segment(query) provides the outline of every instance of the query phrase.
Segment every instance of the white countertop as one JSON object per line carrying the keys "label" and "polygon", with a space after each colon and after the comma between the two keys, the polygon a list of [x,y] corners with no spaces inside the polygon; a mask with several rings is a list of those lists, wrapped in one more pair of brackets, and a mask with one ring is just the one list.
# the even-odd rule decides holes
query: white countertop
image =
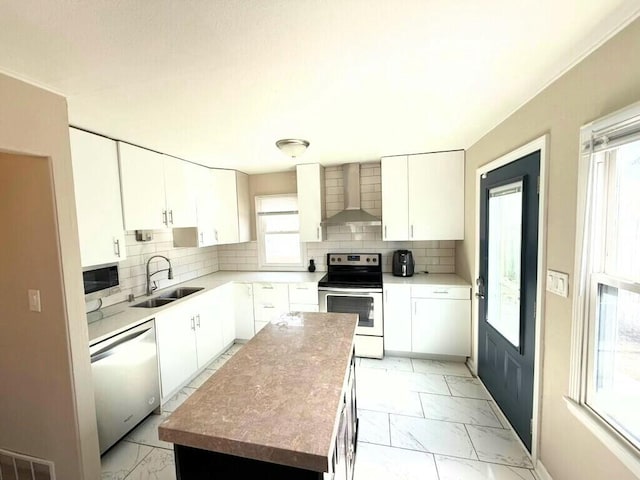
{"label": "white countertop", "polygon": [[[327,272],[302,272],[226,271],[220,271],[208,275],[174,285],[161,290],[157,290],[151,297],[141,296],[130,302],[122,302],[102,309],[96,314],[90,314],[101,316],[100,320],[90,321],[88,328],[90,345],[98,342],[153,318],[158,312],[166,310],[185,301],[188,301],[207,291],[231,282],[237,282],[258,283],[262,282],[277,283],[291,283],[318,282]],[[149,308],[133,307],[134,304],[159,296],[178,287],[205,287],[202,291],[174,301],[167,305],[155,308]]]}
{"label": "white countertop", "polygon": [[[153,318],[161,311],[167,310],[193,298],[207,291],[231,282],[259,283],[263,282],[276,283],[289,283],[318,282],[327,272],[275,272],[253,271],[220,271],[211,274],[168,287],[157,291],[150,297],[142,296],[137,298],[132,302],[122,302],[102,309],[98,312],[90,315],[102,317],[91,321],[88,326],[89,336],[89,341],[91,345]],[[470,283],[455,274],[431,274],[417,273],[410,277],[397,277],[385,272],[383,276],[383,284],[425,285],[458,286],[471,287]],[[175,301],[167,305],[155,308],[144,308],[131,306],[147,299],[156,297],[178,287],[204,287],[204,290]]]}
{"label": "white countertop", "polygon": [[431,273],[427,274],[419,272],[410,277],[401,277],[395,276],[390,273],[383,273],[383,285],[386,284],[421,285],[455,286],[471,287],[471,284],[456,274],[435,274]]}

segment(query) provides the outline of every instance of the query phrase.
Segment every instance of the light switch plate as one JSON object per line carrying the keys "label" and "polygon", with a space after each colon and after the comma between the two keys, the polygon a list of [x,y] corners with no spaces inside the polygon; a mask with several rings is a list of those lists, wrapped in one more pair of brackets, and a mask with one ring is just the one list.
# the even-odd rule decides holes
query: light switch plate
{"label": "light switch plate", "polygon": [[36,312],[41,312],[41,308],[40,291],[35,289],[29,289],[28,292],[29,306],[29,310]]}
{"label": "light switch plate", "polygon": [[564,297],[568,297],[569,281],[569,274],[552,270],[547,270],[546,281],[546,290],[557,295]]}

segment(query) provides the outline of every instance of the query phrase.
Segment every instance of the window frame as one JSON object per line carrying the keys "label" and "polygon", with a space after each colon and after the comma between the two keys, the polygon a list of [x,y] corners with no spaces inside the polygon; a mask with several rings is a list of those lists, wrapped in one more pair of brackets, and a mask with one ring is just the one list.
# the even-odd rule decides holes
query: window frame
{"label": "window frame", "polygon": [[[593,219],[597,216],[607,219],[611,218],[608,209],[612,208],[610,190],[614,185],[616,158],[606,149],[610,134],[613,139],[611,148],[631,142],[640,140],[640,101],[619,111],[583,126],[580,131],[580,143],[575,248],[575,259],[570,378],[569,391],[565,399],[570,412],[598,438],[627,468],[640,477],[640,449],[587,402],[595,387],[590,381],[596,368],[596,353],[595,348],[598,323],[598,285],[602,284],[636,292],[640,292],[640,285],[606,272],[612,258],[605,248],[610,239],[604,237],[613,234],[612,229],[605,228],[598,238]],[[606,174],[601,186],[595,183],[596,171],[600,168],[606,168],[600,172]],[[605,196],[605,205],[597,204],[595,196]],[[599,151],[604,153],[605,158],[599,157]],[[598,186],[604,187],[599,191],[595,191]],[[594,256],[596,251],[602,254]]]}
{"label": "window frame", "polygon": [[[261,217],[264,215],[272,215],[299,214],[299,209],[289,211],[275,212],[268,212],[270,213],[261,212],[260,203],[263,199],[282,198],[295,198],[297,204],[297,194],[275,194],[271,195],[255,195],[255,210],[256,234],[258,257],[258,264],[259,270],[276,271],[300,271],[306,264],[306,250],[301,238],[299,242],[300,246],[300,263],[267,263],[265,246],[266,248],[265,235],[266,233],[262,226]],[[300,227],[297,232],[300,237]],[[296,232],[283,232],[281,233],[297,233]]]}

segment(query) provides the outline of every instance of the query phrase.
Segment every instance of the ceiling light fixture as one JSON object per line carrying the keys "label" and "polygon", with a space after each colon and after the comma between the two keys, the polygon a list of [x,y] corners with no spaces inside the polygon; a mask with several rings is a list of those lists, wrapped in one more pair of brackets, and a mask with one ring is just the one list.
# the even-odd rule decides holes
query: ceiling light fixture
{"label": "ceiling light fixture", "polygon": [[303,154],[309,145],[308,141],[300,139],[281,139],[276,142],[276,146],[284,153],[290,157],[295,158]]}

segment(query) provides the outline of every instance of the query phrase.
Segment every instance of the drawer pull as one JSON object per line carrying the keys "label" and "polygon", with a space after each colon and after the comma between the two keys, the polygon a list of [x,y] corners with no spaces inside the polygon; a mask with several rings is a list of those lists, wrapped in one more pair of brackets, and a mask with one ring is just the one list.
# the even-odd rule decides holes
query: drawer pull
{"label": "drawer pull", "polygon": [[450,292],[446,290],[434,290],[433,293],[436,294],[447,294]]}

